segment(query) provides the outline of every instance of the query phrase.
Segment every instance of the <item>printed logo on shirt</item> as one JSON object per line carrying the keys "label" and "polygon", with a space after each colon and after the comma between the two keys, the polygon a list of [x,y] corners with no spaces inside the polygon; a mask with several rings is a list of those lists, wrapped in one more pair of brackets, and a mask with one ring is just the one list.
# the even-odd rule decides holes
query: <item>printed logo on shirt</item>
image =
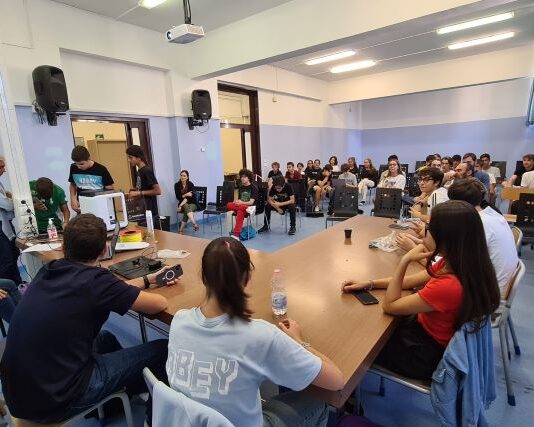
{"label": "printed logo on shirt", "polygon": [[103,177],[98,175],[78,174],[72,174],[75,185],[80,189],[87,190],[100,190],[104,188],[103,183]]}
{"label": "printed logo on shirt", "polygon": [[250,201],[251,195],[251,190],[242,190],[240,199],[244,202],[246,202]]}
{"label": "printed logo on shirt", "polygon": [[230,384],[237,378],[239,367],[239,363],[235,360],[217,357],[215,363],[211,362],[198,360],[193,352],[181,349],[176,352],[170,350],[166,366],[170,385],[182,390],[188,390],[191,397],[202,399],[209,399],[211,393],[218,393],[221,395],[228,395]]}

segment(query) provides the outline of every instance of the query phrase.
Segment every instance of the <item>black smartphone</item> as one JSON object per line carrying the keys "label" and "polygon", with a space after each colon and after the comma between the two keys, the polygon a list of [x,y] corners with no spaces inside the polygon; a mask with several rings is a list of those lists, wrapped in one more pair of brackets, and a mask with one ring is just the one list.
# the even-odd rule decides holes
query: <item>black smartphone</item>
{"label": "black smartphone", "polygon": [[169,282],[178,278],[183,275],[183,270],[180,264],[178,264],[161,273],[156,276],[156,281],[157,287],[165,286]]}
{"label": "black smartphone", "polygon": [[378,304],[379,301],[369,292],[365,290],[358,290],[351,293],[363,304],[366,305]]}

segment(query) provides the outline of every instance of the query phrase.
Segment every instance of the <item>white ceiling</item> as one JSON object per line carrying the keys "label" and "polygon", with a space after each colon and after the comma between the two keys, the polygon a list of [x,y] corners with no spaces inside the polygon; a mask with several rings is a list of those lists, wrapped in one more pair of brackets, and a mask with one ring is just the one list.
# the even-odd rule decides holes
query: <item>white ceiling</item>
{"label": "white ceiling", "polygon": [[[123,22],[158,31],[162,33],[175,26],[184,23],[182,0],[168,0],[164,3],[150,10],[139,7],[135,8],[138,2],[137,0],[54,0],[54,1],[109,17],[116,18]],[[192,24],[202,25],[206,32],[226,25],[280,5],[291,0],[190,0],[192,20]]]}
{"label": "white ceiling", "polygon": [[[301,74],[329,81],[333,81],[414,66],[519,46],[534,42],[534,1],[520,0],[511,2],[500,2],[506,5],[494,6],[496,2],[486,1],[474,8],[461,8],[411,21],[404,22],[400,24],[332,43],[327,49],[319,50],[272,63],[271,65]],[[437,28],[508,11],[515,11],[515,17],[509,20],[443,35],[435,34]],[[517,34],[510,39],[484,45],[451,51],[446,46],[450,44],[483,37],[513,30]],[[332,66],[369,59],[379,61],[374,67],[345,73],[333,74],[328,71]],[[311,66],[304,64],[306,60],[346,49],[352,49],[357,51],[356,55],[335,61]]]}

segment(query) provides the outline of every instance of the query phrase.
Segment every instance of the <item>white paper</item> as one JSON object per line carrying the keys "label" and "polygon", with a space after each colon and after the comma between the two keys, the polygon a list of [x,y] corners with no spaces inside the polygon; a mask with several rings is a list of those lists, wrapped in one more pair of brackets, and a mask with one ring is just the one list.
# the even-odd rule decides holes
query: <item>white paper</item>
{"label": "white paper", "polygon": [[163,250],[159,250],[157,253],[158,258],[168,259],[171,258],[183,259],[190,255],[190,252],[188,252],[184,250],[173,250],[165,249]]}
{"label": "white paper", "polygon": [[29,247],[23,250],[22,253],[37,252],[44,252],[56,250],[61,248],[62,243],[44,243],[40,244],[36,244]]}

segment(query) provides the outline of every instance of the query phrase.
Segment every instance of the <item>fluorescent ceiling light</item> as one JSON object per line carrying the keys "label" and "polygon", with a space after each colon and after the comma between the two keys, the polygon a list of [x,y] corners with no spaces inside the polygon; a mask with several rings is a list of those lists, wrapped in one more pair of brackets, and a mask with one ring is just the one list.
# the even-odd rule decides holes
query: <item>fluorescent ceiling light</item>
{"label": "fluorescent ceiling light", "polygon": [[314,65],[332,61],[349,57],[355,55],[356,52],[352,50],[344,50],[346,51],[342,51],[327,55],[315,58],[305,61],[306,66],[307,65]]}
{"label": "fluorescent ceiling light", "polygon": [[491,16],[478,19],[457,24],[437,29],[437,34],[445,34],[466,29],[480,26],[502,21],[510,19],[514,17],[514,12],[508,12],[500,14]]}
{"label": "fluorescent ceiling light", "polygon": [[447,49],[454,50],[474,46],[485,44],[511,38],[516,34],[513,32],[506,32],[508,33],[503,33],[486,37],[462,42],[449,45]]}
{"label": "fluorescent ceiling light", "polygon": [[373,60],[365,60],[363,61],[355,62],[341,65],[333,67],[330,70],[331,73],[340,73],[357,70],[367,68],[374,66],[377,62]]}
{"label": "fluorescent ceiling light", "polygon": [[151,9],[165,2],[167,0],[139,0],[138,3],[138,5],[142,7],[147,9]]}

